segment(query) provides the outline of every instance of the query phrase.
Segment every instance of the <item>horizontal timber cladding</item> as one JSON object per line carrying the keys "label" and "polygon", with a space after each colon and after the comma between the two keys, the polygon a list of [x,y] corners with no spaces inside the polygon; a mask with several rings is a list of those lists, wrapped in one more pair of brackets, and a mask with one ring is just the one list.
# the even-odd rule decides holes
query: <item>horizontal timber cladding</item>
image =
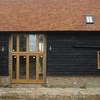
{"label": "horizontal timber cladding", "polygon": [[99,51],[100,49],[100,32],[89,32],[91,31],[85,32],[80,32],[74,31],[76,32],[51,32],[47,33],[47,74],[48,76],[55,75],[100,75],[100,70],[98,69],[97,68],[97,51]]}
{"label": "horizontal timber cladding", "polygon": [[7,76],[8,74],[8,62],[9,58],[8,60],[8,55],[9,47],[8,49],[9,39],[9,35],[4,33],[0,33],[0,76]]}

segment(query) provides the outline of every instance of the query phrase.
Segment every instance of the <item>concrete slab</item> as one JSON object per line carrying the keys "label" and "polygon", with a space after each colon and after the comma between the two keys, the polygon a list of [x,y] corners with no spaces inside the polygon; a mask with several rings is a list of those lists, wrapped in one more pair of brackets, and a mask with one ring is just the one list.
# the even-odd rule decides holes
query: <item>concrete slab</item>
{"label": "concrete slab", "polygon": [[0,88],[0,100],[100,100],[100,88],[82,88],[84,89],[80,88],[46,88],[42,87],[44,88],[40,87],[42,88]]}

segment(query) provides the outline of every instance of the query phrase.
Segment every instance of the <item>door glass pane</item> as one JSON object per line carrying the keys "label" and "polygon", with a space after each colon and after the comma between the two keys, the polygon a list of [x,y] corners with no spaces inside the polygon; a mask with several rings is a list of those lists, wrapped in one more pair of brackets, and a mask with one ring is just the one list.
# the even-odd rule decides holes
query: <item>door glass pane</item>
{"label": "door glass pane", "polygon": [[20,79],[26,79],[26,56],[20,56],[19,59],[19,75]]}
{"label": "door glass pane", "polygon": [[20,47],[19,46],[20,50],[21,51],[26,51],[26,35],[25,34],[21,34],[19,37],[20,41],[19,45]]}
{"label": "door glass pane", "polygon": [[39,56],[39,79],[43,79],[43,56]]}
{"label": "door glass pane", "polygon": [[36,50],[36,35],[29,35],[29,51],[31,51],[35,52]]}
{"label": "door glass pane", "polygon": [[13,46],[12,50],[15,51],[16,51],[17,45],[17,35],[15,34],[13,34],[13,42],[12,40],[13,45],[12,48]]}
{"label": "door glass pane", "polygon": [[44,48],[43,39],[43,35],[41,33],[39,36],[39,51],[42,52],[43,52]]}
{"label": "door glass pane", "polygon": [[36,79],[36,56],[29,56],[29,79]]}
{"label": "door glass pane", "polygon": [[17,61],[17,57],[16,56],[12,56],[12,63],[13,61],[12,66],[12,78],[15,79],[16,79],[16,73]]}

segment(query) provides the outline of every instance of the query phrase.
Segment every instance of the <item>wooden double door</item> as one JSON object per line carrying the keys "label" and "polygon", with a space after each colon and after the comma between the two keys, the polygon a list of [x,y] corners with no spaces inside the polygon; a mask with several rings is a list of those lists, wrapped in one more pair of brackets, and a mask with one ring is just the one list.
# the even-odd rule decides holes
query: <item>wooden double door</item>
{"label": "wooden double door", "polygon": [[14,83],[44,83],[45,81],[45,60],[46,62],[45,57],[45,36],[42,34],[12,34],[11,39],[11,82]]}

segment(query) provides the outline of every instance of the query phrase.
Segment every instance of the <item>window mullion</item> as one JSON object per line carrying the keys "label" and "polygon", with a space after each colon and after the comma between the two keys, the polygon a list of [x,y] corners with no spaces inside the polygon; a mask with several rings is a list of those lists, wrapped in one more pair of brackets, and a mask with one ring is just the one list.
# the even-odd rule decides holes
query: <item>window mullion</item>
{"label": "window mullion", "polygon": [[39,80],[39,35],[37,33],[36,38],[36,79]]}

